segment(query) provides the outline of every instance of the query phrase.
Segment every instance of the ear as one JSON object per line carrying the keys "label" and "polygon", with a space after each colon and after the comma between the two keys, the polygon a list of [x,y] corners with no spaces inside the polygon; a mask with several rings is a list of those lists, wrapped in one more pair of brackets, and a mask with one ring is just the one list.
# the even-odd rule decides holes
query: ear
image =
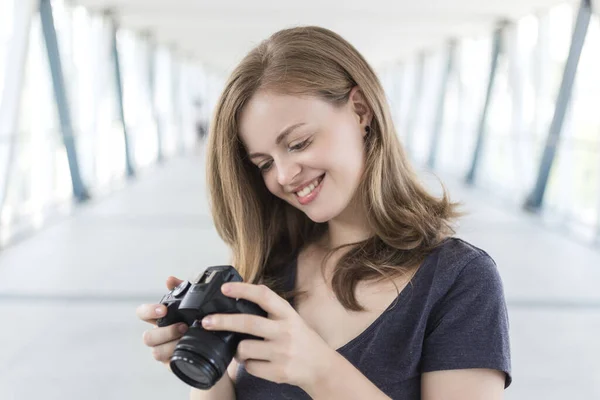
{"label": "ear", "polygon": [[371,125],[371,122],[373,117],[373,113],[365,98],[364,94],[358,86],[355,86],[350,93],[348,102],[354,114],[356,115],[358,124],[359,124],[363,137],[366,135],[366,127]]}

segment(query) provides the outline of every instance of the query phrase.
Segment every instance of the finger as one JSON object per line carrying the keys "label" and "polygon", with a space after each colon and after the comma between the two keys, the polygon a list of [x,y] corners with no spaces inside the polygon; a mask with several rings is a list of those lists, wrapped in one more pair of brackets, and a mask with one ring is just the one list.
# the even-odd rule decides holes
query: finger
{"label": "finger", "polygon": [[161,304],[143,304],[137,307],[136,312],[137,317],[146,322],[155,324],[156,319],[166,316],[166,307]]}
{"label": "finger", "polygon": [[261,360],[268,361],[272,359],[271,348],[272,350],[272,345],[269,343],[264,341],[254,340],[246,339],[248,340],[242,340],[238,345],[237,349],[236,358],[240,363],[245,363],[248,359],[257,360]]}
{"label": "finger", "polygon": [[171,290],[176,287],[181,283],[184,281],[173,276],[169,276],[166,281],[166,285],[169,290]]}
{"label": "finger", "polygon": [[265,285],[258,285],[240,282],[230,282],[222,286],[222,292],[228,297],[245,299],[258,305],[271,316],[275,317],[276,319],[285,317],[292,309],[289,303],[282,298]]}
{"label": "finger", "polygon": [[160,345],[181,338],[185,332],[187,332],[188,328],[186,324],[182,323],[183,324],[174,324],[166,327],[156,328],[151,330],[145,331],[142,338],[145,345],[152,347]]}
{"label": "finger", "polygon": [[278,333],[278,323],[263,317],[250,314],[213,314],[206,317],[202,321],[202,326],[207,330],[229,331],[232,332],[245,333],[267,339],[272,339],[276,337]]}
{"label": "finger", "polygon": [[152,348],[152,355],[155,360],[165,363],[169,362],[177,344],[176,340]]}

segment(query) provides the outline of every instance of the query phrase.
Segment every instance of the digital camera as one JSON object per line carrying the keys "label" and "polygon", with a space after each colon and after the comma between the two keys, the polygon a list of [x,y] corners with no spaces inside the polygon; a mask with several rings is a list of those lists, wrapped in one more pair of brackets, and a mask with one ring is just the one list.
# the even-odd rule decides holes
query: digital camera
{"label": "digital camera", "polygon": [[156,322],[161,327],[183,322],[190,327],[186,333],[178,342],[170,361],[170,367],[174,374],[187,384],[200,389],[209,389],[222,377],[234,356],[240,341],[244,339],[263,340],[251,335],[225,331],[208,331],[202,328],[201,321],[206,315],[220,313],[243,313],[264,316],[268,314],[257,305],[244,299],[236,299],[225,296],[220,289],[223,284],[229,282],[242,282],[243,280],[236,270],[230,265],[208,267],[194,282],[184,281],[164,296],[159,302],[167,307],[167,314]]}

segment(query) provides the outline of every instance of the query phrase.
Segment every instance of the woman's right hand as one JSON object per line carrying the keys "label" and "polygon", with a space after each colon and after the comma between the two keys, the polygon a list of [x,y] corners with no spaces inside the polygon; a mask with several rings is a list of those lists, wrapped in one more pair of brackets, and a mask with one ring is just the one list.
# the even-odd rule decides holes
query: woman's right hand
{"label": "woman's right hand", "polygon": [[[148,330],[143,333],[143,341],[145,345],[151,348],[153,357],[164,364],[170,369],[169,365],[170,359],[174,351],[176,344],[188,329],[188,326],[184,323],[179,323],[164,327],[157,327],[157,319],[166,316],[166,306],[159,304],[142,304],[136,310],[137,317],[142,320],[153,325],[153,329]],[[166,281],[167,288],[171,290],[183,281],[171,276]]]}

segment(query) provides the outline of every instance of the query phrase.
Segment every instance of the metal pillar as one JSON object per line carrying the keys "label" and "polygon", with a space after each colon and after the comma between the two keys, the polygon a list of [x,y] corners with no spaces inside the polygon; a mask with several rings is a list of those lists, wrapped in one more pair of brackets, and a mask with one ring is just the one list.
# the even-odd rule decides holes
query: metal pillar
{"label": "metal pillar", "polygon": [[120,65],[120,60],[117,42],[118,24],[112,12],[106,12],[106,16],[111,19],[111,28],[112,54],[113,58],[114,72],[118,105],[119,116],[122,123],[123,130],[125,151],[126,171],[127,176],[131,178],[135,176],[135,169],[134,171],[131,155],[131,151],[127,126],[124,113],[123,96],[123,89]]}
{"label": "metal pillar", "polygon": [[74,195],[77,200],[81,202],[89,199],[89,192],[82,182],[77,157],[74,134],[68,102],[63,73],[58,44],[51,6],[51,0],[40,0],[40,13],[43,31],[47,49],[53,84],[56,103],[60,121],[63,141],[67,154],[71,177]]}
{"label": "metal pillar", "polygon": [[448,83],[454,68],[454,61],[456,49],[456,41],[451,41],[448,47],[447,65],[441,82],[437,110],[433,130],[429,155],[427,166],[431,169],[434,169],[438,151],[439,143],[444,117],[445,102],[447,94]]}
{"label": "metal pillar", "polygon": [[484,146],[488,111],[495,83],[498,63],[501,52],[503,52],[503,34],[506,23],[502,23],[496,30],[494,34],[491,65],[486,97],[478,129],[477,140],[470,169],[465,180],[467,184],[474,184],[476,173],[481,156],[482,150]]}
{"label": "metal pillar", "polygon": [[8,154],[6,158],[5,172],[0,191],[0,216],[4,205],[10,185],[10,181],[18,140],[18,118],[26,63],[29,46],[29,38],[32,19],[38,5],[38,0],[24,0],[16,3],[13,17],[14,27],[12,38],[8,43],[7,59],[11,61],[6,64],[3,89],[0,100],[0,146],[6,144],[8,148]]}
{"label": "metal pillar", "polygon": [[412,105],[407,116],[408,119],[406,127],[405,146],[409,154],[413,151],[413,145],[412,140],[414,133],[413,132],[418,114],[421,101],[424,74],[425,54],[421,53],[418,60],[415,83],[414,89],[412,93]]}
{"label": "metal pillar", "polygon": [[543,155],[541,159],[538,175],[535,185],[531,193],[527,198],[523,206],[525,210],[535,212],[541,209],[543,200],[549,177],[560,139],[565,116],[570,100],[573,86],[581,53],[587,33],[592,12],[591,4],[591,0],[582,0],[577,17],[573,33],[569,52],[565,67],[561,84],[556,103],[553,119],[549,130]]}

